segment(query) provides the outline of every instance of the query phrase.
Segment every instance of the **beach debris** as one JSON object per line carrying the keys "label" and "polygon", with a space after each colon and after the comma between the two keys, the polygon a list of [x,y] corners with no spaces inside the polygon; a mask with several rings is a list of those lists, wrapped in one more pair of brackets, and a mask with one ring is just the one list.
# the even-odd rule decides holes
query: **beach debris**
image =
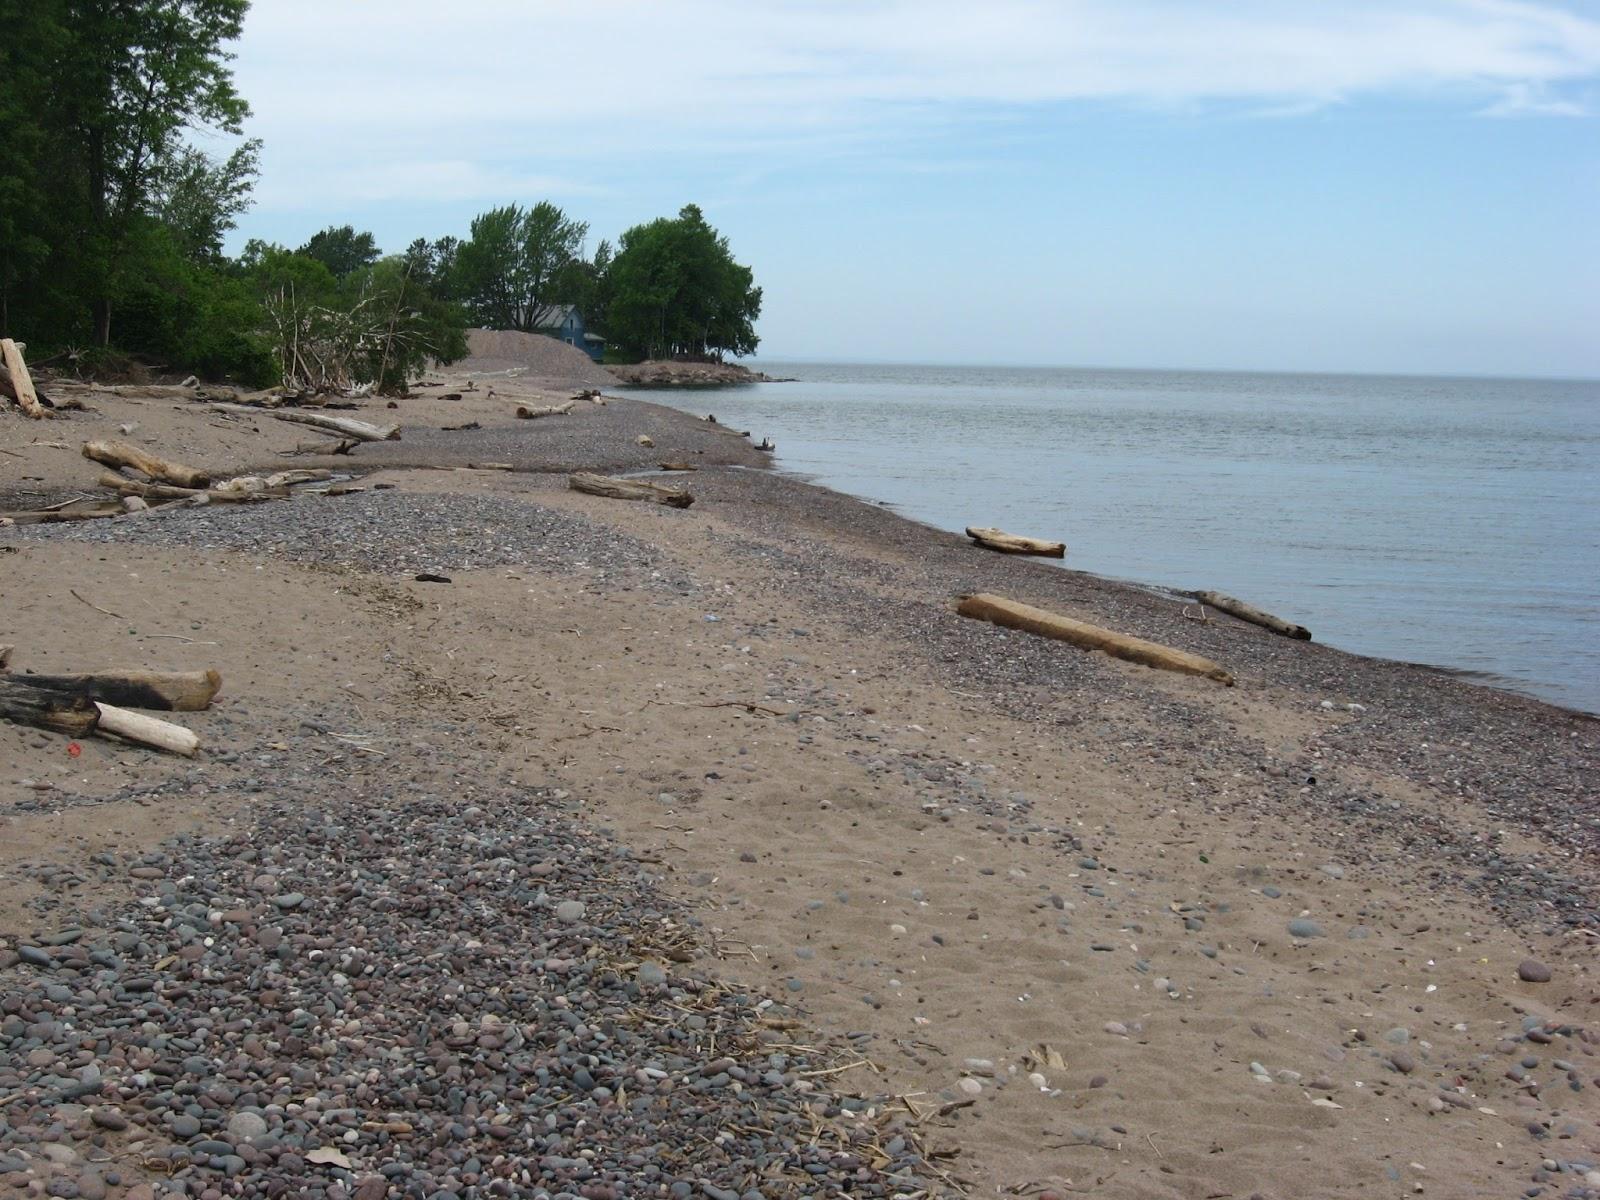
{"label": "beach debris", "polygon": [[761,452],[772,453],[776,451],[776,444],[770,440],[770,438],[764,437],[760,443],[754,448]]}
{"label": "beach debris", "polygon": [[987,527],[968,527],[965,532],[978,546],[1004,553],[1064,558],[1066,550],[1064,543],[1007,533],[997,528]]}
{"label": "beach debris", "polygon": [[214,668],[201,671],[169,672],[141,670],[117,670],[72,674],[31,674],[10,677],[22,681],[32,688],[128,707],[170,711],[200,711],[208,708],[221,686],[221,676]]}
{"label": "beach debris", "polygon": [[199,749],[200,739],[194,732],[182,726],[114,705],[93,701],[93,707],[98,711],[98,721],[95,727],[97,733],[113,735],[129,741],[191,758]]}
{"label": "beach debris", "polygon": [[131,468],[153,480],[188,489],[205,489],[210,485],[211,477],[207,472],[163,459],[158,456],[130,443],[117,440],[87,441],[82,448],[83,457],[113,468]]}
{"label": "beach debris", "polygon": [[25,414],[34,419],[44,419],[45,410],[24,360],[21,345],[11,338],[0,339],[0,394],[14,401]]}
{"label": "beach debris", "polygon": [[128,705],[165,710],[198,711],[208,707],[221,685],[221,675],[214,670],[187,672],[159,672],[139,670],[118,670],[72,675],[16,675],[2,672],[9,664],[9,650],[0,663],[0,715],[15,723],[30,725],[79,738],[95,732],[190,757],[199,749],[199,737],[186,728],[101,699],[106,696]]}
{"label": "beach debris", "polygon": [[576,400],[570,400],[562,404],[540,407],[518,406],[515,414],[518,419],[530,420],[545,417],[570,414],[576,404]]}
{"label": "beach debris", "polygon": [[658,463],[658,468],[664,471],[687,472],[697,471],[699,468],[695,465],[691,463],[678,461],[662,461]]}
{"label": "beach debris", "polygon": [[653,439],[649,435],[641,434],[635,438],[637,444],[643,447],[653,448],[655,444]]}
{"label": "beach debris", "polygon": [[693,502],[693,496],[685,489],[669,487],[642,480],[624,479],[585,472],[577,472],[568,476],[569,488],[584,493],[613,499],[654,502],[677,508],[689,508]]}
{"label": "beach debris", "polygon": [[[270,409],[269,414],[276,420],[319,428],[362,442],[376,442],[401,440],[400,426],[396,424],[377,425],[353,418],[335,416],[322,412],[314,412],[301,409]],[[258,416],[261,410],[252,406],[233,403],[214,403],[209,404],[210,410],[237,416]]]}
{"label": "beach debris", "polygon": [[1236,598],[1214,591],[1201,591],[1194,594],[1195,598],[1204,604],[1242,620],[1295,640],[1311,640],[1312,633],[1303,626],[1289,622]]}
{"label": "beach debris", "polygon": [[1200,676],[1231,686],[1234,678],[1219,665],[1203,657],[1062,616],[993,594],[976,594],[960,599],[957,611],[961,616],[982,620],[1071,644],[1083,649],[1102,651],[1110,656],[1158,669]]}
{"label": "beach debris", "polygon": [[0,513],[0,527],[37,524],[59,523],[103,518],[122,515],[124,511],[120,503],[111,505],[99,504],[86,504],[80,497],[66,505],[40,510]]}

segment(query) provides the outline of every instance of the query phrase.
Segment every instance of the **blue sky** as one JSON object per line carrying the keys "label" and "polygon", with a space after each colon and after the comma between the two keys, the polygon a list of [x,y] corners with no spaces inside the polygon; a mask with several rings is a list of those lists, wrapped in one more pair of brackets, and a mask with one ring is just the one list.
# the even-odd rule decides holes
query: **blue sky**
{"label": "blue sky", "polygon": [[783,0],[592,0],[580,7],[513,0],[459,0],[444,8],[414,0],[255,0],[235,66],[265,148],[257,203],[236,234],[297,244],[325,224],[355,222],[394,251],[416,236],[463,235],[473,214],[496,204],[550,199],[591,224],[591,242],[695,201],[765,288],[762,356],[917,361],[1600,376],[1600,4],[1509,0],[1235,0],[1230,4],[1180,0]]}

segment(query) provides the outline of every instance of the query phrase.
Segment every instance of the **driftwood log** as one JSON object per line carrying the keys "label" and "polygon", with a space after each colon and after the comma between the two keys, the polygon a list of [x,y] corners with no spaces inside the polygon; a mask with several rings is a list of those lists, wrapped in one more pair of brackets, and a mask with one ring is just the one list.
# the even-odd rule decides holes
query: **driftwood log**
{"label": "driftwood log", "polygon": [[677,508],[689,508],[693,502],[693,497],[687,490],[669,487],[641,480],[619,478],[580,472],[569,475],[569,488],[588,494],[622,500],[654,502]]}
{"label": "driftwood log", "polygon": [[968,527],[965,532],[978,545],[1003,553],[1064,558],[1066,548],[1064,543],[1011,534],[995,528]]}
{"label": "driftwood log", "polygon": [[696,465],[686,462],[661,461],[658,465],[660,469],[664,471],[683,472],[693,472],[699,469]]}
{"label": "driftwood log", "polygon": [[0,675],[0,716],[10,721],[75,736],[83,736],[94,731],[100,715],[90,700],[80,695],[72,695],[37,687],[16,676]]}
{"label": "driftwood log", "polygon": [[1114,657],[1159,669],[1206,677],[1231,686],[1234,678],[1219,665],[1203,657],[1062,616],[992,594],[979,594],[963,598],[958,607],[959,614],[1061,641],[1086,649],[1102,651]]}
{"label": "driftwood log", "polygon": [[113,490],[124,496],[135,496],[150,499],[179,500],[204,496],[215,503],[243,503],[288,497],[287,487],[275,486],[196,488],[178,487],[174,485],[131,480],[108,472],[100,474],[99,486]]}
{"label": "driftwood log", "polygon": [[396,424],[376,425],[357,419],[295,409],[265,409],[240,404],[226,403],[213,403],[209,405],[212,410],[238,416],[259,417],[264,412],[279,421],[309,426],[337,433],[345,437],[367,442],[377,442],[401,439],[400,427]]}
{"label": "driftwood log", "polygon": [[1287,621],[1236,598],[1214,591],[1203,591],[1195,593],[1196,600],[1246,622],[1254,624],[1286,637],[1298,640],[1312,640],[1312,634],[1306,627]]}
{"label": "driftwood log", "polygon": [[27,416],[36,419],[43,419],[45,413],[20,349],[12,338],[0,339],[0,365],[4,368],[6,390]]}
{"label": "driftwood log", "polygon": [[576,400],[557,405],[541,407],[518,406],[515,414],[518,419],[536,419],[544,417],[570,414],[575,406]]}
{"label": "driftwood log", "polygon": [[35,511],[0,513],[0,526],[13,526],[70,522],[106,518],[121,515],[124,511],[120,504],[70,508],[59,508]]}
{"label": "driftwood log", "polygon": [[208,708],[221,686],[221,675],[213,669],[204,671],[170,672],[122,670],[60,675],[34,674],[7,676],[11,681],[19,681],[34,689],[127,707],[169,711],[199,711]]}
{"label": "driftwood log", "polygon": [[199,748],[201,739],[194,732],[179,725],[103,702],[93,702],[92,707],[98,712],[97,733],[111,734],[126,740],[192,758]]}
{"label": "driftwood log", "polygon": [[152,479],[179,487],[195,489],[206,489],[212,480],[207,472],[165,460],[130,443],[114,440],[85,442],[82,451],[84,457],[114,468],[131,467]]}

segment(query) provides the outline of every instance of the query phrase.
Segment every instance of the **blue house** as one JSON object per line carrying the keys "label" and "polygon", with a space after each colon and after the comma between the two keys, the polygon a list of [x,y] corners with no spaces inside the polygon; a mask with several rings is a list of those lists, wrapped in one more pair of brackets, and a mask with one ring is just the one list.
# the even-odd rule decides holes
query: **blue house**
{"label": "blue house", "polygon": [[551,305],[545,307],[543,318],[535,328],[535,332],[552,337],[583,350],[596,362],[603,361],[605,340],[598,335],[586,332],[582,315],[574,305]]}

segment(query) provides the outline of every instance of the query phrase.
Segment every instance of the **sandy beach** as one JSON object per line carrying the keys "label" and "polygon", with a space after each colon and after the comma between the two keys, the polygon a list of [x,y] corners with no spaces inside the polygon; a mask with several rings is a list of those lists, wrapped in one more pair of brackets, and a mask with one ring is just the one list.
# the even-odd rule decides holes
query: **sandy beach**
{"label": "sandy beach", "polygon": [[[194,760],[0,723],[0,1191],[51,1196],[757,1196],[938,1194],[1207,1198],[1600,1196],[1600,721],[1426,669],[1288,640],[1155,591],[986,551],[883,509],[779,475],[739,431],[628,397],[529,422],[514,410],[570,396],[511,376],[441,376],[391,410],[374,398],[348,416],[400,422],[404,436],[337,456],[288,453],[318,440],[311,430],[169,397],[93,394],[89,409],[38,423],[0,412],[0,489],[6,510],[35,509],[95,491],[83,441],[116,435],[219,475],[308,465],[350,474],[360,490],[0,530],[0,644],[15,644],[12,671],[216,668],[225,682],[209,711],[170,714],[204,741]],[[987,591],[1209,657],[1233,674],[1236,686],[1151,669],[956,616],[957,597]],[[651,478],[691,489],[688,510],[571,492],[567,471],[652,472],[663,461],[699,468]]]}

